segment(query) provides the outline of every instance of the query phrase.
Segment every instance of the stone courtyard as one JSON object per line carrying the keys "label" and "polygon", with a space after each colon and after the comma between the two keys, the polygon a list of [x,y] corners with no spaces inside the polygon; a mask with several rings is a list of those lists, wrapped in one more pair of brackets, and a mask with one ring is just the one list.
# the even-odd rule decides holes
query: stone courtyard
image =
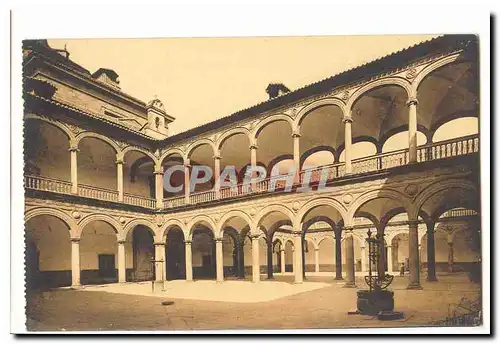
{"label": "stone courtyard", "polygon": [[[195,281],[186,289],[190,282],[180,281],[170,283],[166,293],[151,293],[151,283],[101,286],[88,286],[82,289],[55,289],[30,296],[27,309],[29,331],[138,330],[156,330],[160,331],[177,330],[233,330],[332,328],[377,327],[393,327],[429,325],[454,313],[460,314],[465,312],[458,307],[462,298],[472,301],[479,297],[479,285],[469,282],[466,274],[438,274],[439,282],[422,282],[423,290],[406,290],[408,277],[396,277],[391,287],[395,294],[395,309],[404,312],[404,319],[395,321],[380,321],[370,316],[348,315],[347,312],[356,308],[356,291],[365,287],[364,281],[357,279],[358,288],[343,288],[343,282],[333,280],[329,277],[310,277],[301,285],[292,285],[293,276],[277,276],[275,281],[264,281],[257,285],[247,281],[229,281],[217,284],[216,288],[210,286],[214,281]],[[221,301],[224,297],[224,286],[235,287],[237,283],[241,285],[225,296],[227,301]],[[217,290],[218,294],[211,297],[219,301],[209,301],[207,295]],[[174,305],[162,306],[161,301],[174,301]],[[260,295],[267,295],[268,301],[259,301]],[[192,299],[183,298],[181,290]]]}

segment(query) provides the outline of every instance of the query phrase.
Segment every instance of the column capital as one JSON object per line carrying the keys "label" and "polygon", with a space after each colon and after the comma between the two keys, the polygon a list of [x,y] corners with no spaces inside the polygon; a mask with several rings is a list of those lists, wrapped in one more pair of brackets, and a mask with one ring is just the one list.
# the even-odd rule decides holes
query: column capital
{"label": "column capital", "polygon": [[124,160],[122,159],[118,159],[114,162],[118,165],[123,165],[124,164]]}
{"label": "column capital", "polygon": [[354,226],[343,226],[342,229],[344,231],[347,233],[351,233],[351,235],[354,229]]}
{"label": "column capital", "polygon": [[301,136],[301,134],[297,132],[293,132],[292,135],[293,138],[300,138]]}
{"label": "column capital", "polygon": [[408,226],[411,228],[418,228],[419,221],[417,220],[408,220]]}
{"label": "column capital", "polygon": [[167,242],[154,242],[154,246],[164,246],[166,243]]}
{"label": "column capital", "polygon": [[183,242],[187,245],[191,245],[192,243],[192,241],[190,240],[186,240]]}
{"label": "column capital", "polygon": [[189,169],[191,166],[190,162],[185,162],[184,165],[184,167]]}
{"label": "column capital", "polygon": [[260,238],[260,234],[252,234],[250,235],[249,235],[252,241],[253,240],[258,240]]}
{"label": "column capital", "polygon": [[353,121],[352,117],[350,116],[344,116],[342,120],[343,123],[352,123]]}
{"label": "column capital", "polygon": [[120,240],[118,240],[117,243],[121,245],[125,244],[127,241],[122,239]]}
{"label": "column capital", "polygon": [[159,170],[156,170],[156,168],[153,172],[154,175],[164,175],[164,173],[163,169]]}
{"label": "column capital", "polygon": [[291,234],[295,237],[301,236],[302,234],[302,232],[300,231],[293,231]]}
{"label": "column capital", "polygon": [[418,104],[418,99],[415,97],[410,97],[406,103],[407,106],[416,105]]}
{"label": "column capital", "polygon": [[73,243],[79,243],[81,238],[70,238],[70,241]]}
{"label": "column capital", "polygon": [[213,158],[215,160],[221,160],[222,156],[221,158],[221,155],[218,153],[214,155]]}
{"label": "column capital", "polygon": [[73,146],[69,148],[68,151],[73,152],[78,152],[80,151],[77,146]]}
{"label": "column capital", "polygon": [[218,238],[215,238],[216,243],[222,243],[223,242],[223,238],[216,237]]}
{"label": "column capital", "polygon": [[250,150],[254,150],[253,149],[257,150],[258,149],[258,145],[256,144],[251,144],[249,147]]}

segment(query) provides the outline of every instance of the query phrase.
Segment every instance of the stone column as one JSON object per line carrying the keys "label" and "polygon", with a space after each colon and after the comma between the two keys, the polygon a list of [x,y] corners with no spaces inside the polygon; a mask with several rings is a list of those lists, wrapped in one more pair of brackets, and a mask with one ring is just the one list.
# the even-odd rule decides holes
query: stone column
{"label": "stone column", "polygon": [[387,257],[386,257],[388,268],[388,274],[391,274],[393,272],[393,268],[392,251],[392,246],[387,246]]}
{"label": "stone column", "polygon": [[125,245],[126,241],[118,241],[118,282],[121,283],[125,283],[126,281],[126,266],[125,249]]}
{"label": "stone column", "polygon": [[185,263],[186,271],[186,281],[193,281],[193,277],[192,258],[192,253],[191,246],[192,242],[190,241],[185,241],[185,253],[186,265]]}
{"label": "stone column", "polygon": [[281,273],[284,274],[286,269],[285,268],[285,249],[283,248],[281,248],[280,253],[280,265]]}
{"label": "stone column", "polygon": [[303,281],[303,273],[302,254],[303,250],[302,233],[298,231],[299,232],[293,232],[294,240],[294,246],[295,250],[294,259],[294,274],[295,278],[294,282],[297,283],[302,283]]}
{"label": "stone column", "polygon": [[123,202],[124,198],[123,179],[123,165],[124,161],[120,159],[117,159],[116,163],[117,169],[117,184],[118,196],[118,200],[119,202]]}
{"label": "stone column", "polygon": [[341,249],[342,251],[341,244],[341,231],[342,230],[339,229],[335,230],[335,264],[336,268],[335,269],[336,275],[335,280],[343,280],[342,271],[342,260]]}
{"label": "stone column", "polygon": [[190,166],[189,162],[186,162],[184,165],[185,179],[184,178],[185,197],[185,204],[189,204],[190,202]]}
{"label": "stone column", "polygon": [[366,263],[367,255],[366,248],[365,246],[361,246],[361,271],[363,272],[367,271],[366,267]]}
{"label": "stone column", "polygon": [[436,275],[435,252],[435,243],[434,232],[435,222],[430,222],[425,225],[427,225],[427,281],[431,282],[433,281],[437,281]]}
{"label": "stone column", "polygon": [[72,286],[80,286],[81,282],[80,281],[80,252],[79,248],[80,238],[71,238],[71,260],[72,282]]}
{"label": "stone column", "polygon": [[409,247],[409,284],[407,289],[422,289],[420,282],[419,263],[418,224],[418,220],[413,220],[408,222],[409,226],[409,239],[408,243]]}
{"label": "stone column", "polygon": [[273,274],[273,263],[272,259],[273,253],[273,246],[271,241],[269,240],[267,244],[267,279],[274,279]]}
{"label": "stone column", "polygon": [[251,185],[252,191],[255,191],[256,189],[256,182],[253,181],[253,177],[255,176],[255,169],[257,165],[257,152],[258,146],[256,145],[251,145],[250,148],[251,157],[251,161],[252,175],[251,174],[252,180]]}
{"label": "stone column", "polygon": [[163,266],[165,262],[165,248],[164,243],[154,243],[155,249],[155,281],[158,282],[162,281],[166,278],[163,274]]}
{"label": "stone column", "polygon": [[223,282],[224,280],[223,267],[223,239],[221,238],[216,238],[216,281],[219,282]]}
{"label": "stone column", "polygon": [[416,98],[411,98],[406,103],[409,109],[409,120],[408,118],[409,126],[409,131],[408,129],[409,137],[409,162],[412,163],[417,161],[417,106],[418,102]]}
{"label": "stone column", "polygon": [[454,253],[453,242],[448,242],[448,272],[453,272],[454,258]]}
{"label": "stone column", "polygon": [[260,272],[259,251],[259,235],[253,235],[251,236],[252,242],[252,280],[255,284],[256,283],[260,282]]}
{"label": "stone column", "polygon": [[77,152],[80,150],[76,147],[72,147],[68,150],[70,151],[71,171],[71,185],[72,183],[71,192],[73,194],[78,194],[77,167]]}
{"label": "stone column", "polygon": [[243,240],[240,245],[238,247],[238,278],[245,278],[245,272],[244,253],[244,245]]}
{"label": "stone column", "polygon": [[156,204],[156,208],[159,209],[163,209],[163,178],[164,174],[163,169],[161,166],[160,168],[154,171],[155,179],[155,188]]}
{"label": "stone column", "polygon": [[346,270],[347,268],[346,275],[346,282],[345,287],[356,287],[355,280],[355,267],[354,250],[353,227],[344,227],[346,235]]}
{"label": "stone column", "polygon": [[377,233],[377,238],[379,242],[380,251],[379,252],[379,260],[377,268],[378,275],[381,276],[385,275],[385,265],[386,261],[385,246],[384,236],[383,231],[379,231],[378,235]]}
{"label": "stone column", "polygon": [[315,248],[315,272],[319,273],[319,248]]}
{"label": "stone column", "polygon": [[344,116],[343,121],[345,128],[345,148],[344,152],[345,156],[345,173],[348,174],[353,172],[352,167],[351,161],[352,147],[352,134],[351,129],[352,123],[353,121],[351,116]]}
{"label": "stone column", "polygon": [[215,183],[214,187],[215,191],[215,195],[216,199],[220,199],[220,173],[221,169],[220,164],[221,156],[218,154],[217,153],[214,157],[214,179]]}
{"label": "stone column", "polygon": [[294,133],[292,134],[293,140],[293,155],[295,171],[294,179],[294,183],[296,184],[300,183],[300,134],[298,133]]}

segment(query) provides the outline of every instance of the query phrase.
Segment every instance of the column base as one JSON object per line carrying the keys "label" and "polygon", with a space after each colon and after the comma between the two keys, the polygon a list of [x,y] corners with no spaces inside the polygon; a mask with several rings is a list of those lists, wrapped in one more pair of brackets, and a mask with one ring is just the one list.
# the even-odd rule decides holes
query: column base
{"label": "column base", "polygon": [[224,280],[216,280],[216,284],[217,282],[219,284],[224,282]]}
{"label": "column base", "polygon": [[76,285],[71,285],[71,287],[69,288],[74,289],[81,289],[84,287],[80,284],[74,284]]}
{"label": "column base", "polygon": [[335,280],[343,280],[343,277],[336,276],[334,279]]}
{"label": "column base", "polygon": [[419,282],[415,283],[410,283],[407,287],[406,289],[411,290],[419,290],[423,289]]}
{"label": "column base", "polygon": [[345,288],[357,288],[356,284],[354,283],[356,282],[347,282],[342,286]]}
{"label": "column base", "polygon": [[428,282],[438,282],[438,279],[434,276],[432,277],[427,277],[426,280]]}
{"label": "column base", "polygon": [[275,279],[274,276],[269,276],[268,275],[267,280],[274,280]]}
{"label": "column base", "polygon": [[302,281],[294,281],[293,284],[301,284],[304,282]]}

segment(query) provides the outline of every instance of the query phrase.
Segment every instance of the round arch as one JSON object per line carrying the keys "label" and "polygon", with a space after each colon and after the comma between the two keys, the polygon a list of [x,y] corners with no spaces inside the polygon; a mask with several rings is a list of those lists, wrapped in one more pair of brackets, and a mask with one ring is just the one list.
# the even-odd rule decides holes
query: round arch
{"label": "round arch", "polygon": [[366,93],[374,89],[379,88],[385,86],[398,86],[402,88],[406,91],[408,98],[415,96],[411,88],[411,84],[405,79],[401,77],[388,77],[373,81],[363,86],[355,91],[349,99],[346,108],[349,112],[355,103]]}
{"label": "round arch", "polygon": [[222,238],[223,231],[225,223],[231,219],[237,217],[242,219],[248,224],[246,225],[252,226],[253,222],[251,218],[248,214],[241,210],[232,210],[227,213],[224,214],[218,222],[216,227],[215,228],[215,237],[218,238]]}
{"label": "round arch", "polygon": [[428,186],[415,196],[413,212],[412,215],[416,217],[416,212],[420,212],[421,208],[426,201],[435,194],[445,190],[448,190],[453,188],[457,189],[461,189],[475,193],[477,193],[477,188],[471,181],[462,179],[448,179],[446,180],[439,180],[433,183]]}
{"label": "round arch", "polygon": [[80,238],[83,230],[88,224],[94,221],[102,221],[108,223],[113,229],[117,235],[117,239],[119,239],[119,234],[122,227],[120,223],[109,215],[101,214],[91,214],[93,215],[89,215],[82,219],[78,225],[78,236],[76,237]]}
{"label": "round arch", "polygon": [[306,106],[298,112],[297,116],[294,122],[295,127],[300,131],[300,126],[303,120],[308,114],[316,109],[326,106],[331,105],[339,107],[345,117],[346,115],[346,105],[341,99],[335,98],[326,98],[324,99],[318,100]]}
{"label": "round arch", "polygon": [[305,161],[311,156],[316,153],[323,152],[328,152],[332,154],[332,158],[334,163],[335,161],[336,152],[334,148],[330,146],[321,145],[311,148],[302,154],[300,158],[300,169],[302,169]]}
{"label": "round arch", "polygon": [[295,221],[295,217],[292,211],[287,207],[283,205],[277,204],[273,204],[265,207],[256,214],[253,229],[252,227],[250,231],[254,234],[259,234],[260,230],[260,222],[268,215],[274,212],[278,212],[284,215],[289,219],[292,224],[292,227],[295,228],[296,226],[294,225]]}
{"label": "round arch", "polygon": [[116,142],[105,136],[97,133],[89,132],[84,132],[76,136],[76,147],[78,147],[81,141],[86,138],[93,138],[101,141],[111,146],[117,155],[120,151],[120,149],[116,143]]}
{"label": "round arch", "polygon": [[175,219],[169,219],[165,224],[159,231],[158,234],[158,238],[163,242],[164,242],[167,236],[170,229],[176,226],[180,228],[183,234],[183,236],[185,236],[186,228],[185,224],[179,220]]}
{"label": "round arch", "polygon": [[317,243],[318,247],[320,247],[320,246],[323,241],[331,239],[332,240],[334,245],[335,245],[335,236],[333,235],[325,235],[323,236],[319,239]]}
{"label": "round arch", "polygon": [[349,208],[347,216],[346,215],[348,222],[344,224],[348,226],[352,225],[353,220],[356,213],[364,204],[372,200],[379,198],[388,198],[400,202],[402,206],[410,216],[410,214],[413,214],[413,207],[409,199],[405,195],[400,192],[396,190],[388,189],[383,189],[381,190],[374,190],[366,192],[358,196],[351,204]]}
{"label": "round arch", "polygon": [[309,201],[302,206],[299,211],[297,215],[297,219],[302,223],[305,216],[308,212],[316,207],[321,206],[329,206],[335,209],[340,214],[342,219],[346,222],[347,211],[345,207],[338,201],[332,198],[320,197]]}
{"label": "round arch", "polygon": [[42,117],[29,113],[31,114],[26,114],[24,117],[25,120],[35,120],[43,122],[49,125],[51,125],[59,129],[68,137],[69,144],[71,147],[71,143],[76,142],[76,138],[72,131],[65,125],[65,124]]}
{"label": "round arch", "polygon": [[169,149],[168,149],[163,153],[159,159],[159,163],[163,165],[166,159],[171,156],[174,155],[179,155],[182,159],[184,164],[187,160],[186,156],[183,151],[177,148],[171,148]]}
{"label": "round arch", "polygon": [[265,118],[258,123],[252,131],[250,136],[253,142],[256,142],[259,135],[264,128],[268,125],[274,122],[280,121],[284,121],[290,124],[290,126],[292,133],[296,132],[296,129],[293,121],[291,117],[287,115],[283,114],[279,114],[277,115],[273,115]]}
{"label": "round arch", "polygon": [[228,130],[222,133],[220,137],[218,139],[215,146],[216,146],[218,152],[219,151],[223,148],[222,147],[226,140],[233,136],[240,134],[242,134],[246,136],[250,142],[251,145],[251,136],[250,138],[251,133],[250,132],[247,128],[243,127],[237,127]]}
{"label": "round arch", "polygon": [[199,147],[203,145],[207,145],[212,149],[213,155],[216,155],[217,150],[215,145],[214,142],[208,139],[204,138],[197,140],[190,145],[188,147],[186,151],[186,159],[190,159],[190,157],[194,150]]}
{"label": "round arch", "polygon": [[205,215],[199,215],[195,217],[188,223],[188,224],[186,229],[188,233],[187,238],[189,239],[187,240],[192,240],[193,232],[194,226],[200,223],[205,222],[209,224],[208,228],[212,233],[215,239],[215,233],[216,225],[212,219],[209,216]]}
{"label": "round arch", "polygon": [[124,227],[120,234],[120,236],[119,240],[126,240],[127,237],[129,232],[139,225],[142,225],[148,228],[151,233],[153,237],[153,240],[158,237],[156,232],[154,230],[154,224],[152,223],[148,220],[139,218],[140,219],[135,219],[127,223]]}
{"label": "round arch", "polygon": [[418,88],[424,79],[428,76],[434,71],[442,67],[455,63],[467,61],[468,60],[464,59],[461,53],[455,53],[455,54],[445,57],[434,62],[422,69],[416,76],[412,82],[411,86],[413,94],[418,95]]}
{"label": "round arch", "polygon": [[43,215],[52,216],[57,218],[67,225],[71,238],[78,238],[79,234],[78,227],[75,221],[68,215],[62,211],[57,209],[47,208],[35,208],[29,210],[25,212],[24,220],[26,224],[30,220],[35,217]]}
{"label": "round arch", "polygon": [[131,146],[127,146],[120,152],[119,153],[122,157],[123,159],[127,153],[133,151],[139,152],[144,154],[150,158],[151,158],[155,165],[159,164],[158,163],[158,159],[150,152],[146,150],[139,147]]}

